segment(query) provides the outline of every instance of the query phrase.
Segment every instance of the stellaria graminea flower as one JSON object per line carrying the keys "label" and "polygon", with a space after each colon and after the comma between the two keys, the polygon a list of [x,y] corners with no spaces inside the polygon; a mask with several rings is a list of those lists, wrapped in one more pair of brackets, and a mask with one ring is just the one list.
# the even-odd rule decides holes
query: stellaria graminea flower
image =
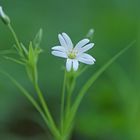
{"label": "stellaria graminea flower", "polygon": [[66,67],[67,71],[71,71],[72,68],[75,71],[77,71],[79,66],[79,62],[80,62],[91,65],[96,61],[95,58],[94,58],[90,55],[86,53],[85,52],[92,48],[94,45],[94,43],[90,43],[89,39],[84,39],[78,42],[74,48],[74,46],[70,38],[66,33],[61,33],[63,34],[59,34],[58,36],[61,46],[56,46],[52,47],[52,54],[59,57],[65,58],[67,59],[66,62]]}
{"label": "stellaria graminea flower", "polygon": [[0,17],[4,23],[5,25],[6,23],[6,25],[10,23],[10,19],[9,18],[4,12],[2,8],[2,6],[0,6]]}

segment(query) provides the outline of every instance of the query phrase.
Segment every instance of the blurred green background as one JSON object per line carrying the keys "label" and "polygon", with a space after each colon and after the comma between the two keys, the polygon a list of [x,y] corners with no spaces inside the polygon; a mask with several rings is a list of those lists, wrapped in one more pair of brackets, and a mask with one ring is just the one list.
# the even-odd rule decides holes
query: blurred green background
{"label": "blurred green background", "polygon": [[[36,32],[42,27],[44,31],[42,46],[45,52],[41,55],[38,68],[39,68],[40,84],[50,108],[56,120],[60,119],[59,118],[60,94],[63,77],[63,72],[64,60],[57,58],[51,55],[51,47],[59,43],[57,37],[58,33],[65,32],[69,34],[75,44],[80,40],[84,38],[90,28],[94,28],[95,33],[92,41],[95,43],[95,47],[90,52],[97,60],[96,64],[92,66],[78,79],[77,90],[84,84],[90,75],[94,73],[108,60],[120,50],[129,44],[132,40],[137,40],[135,47],[131,48],[122,56],[99,78],[86,95],[77,115],[74,130],[72,136],[72,140],[140,140],[140,59],[140,7],[140,0],[1,0],[0,5],[3,6],[4,10],[9,16],[14,27],[20,39],[27,45],[33,39]],[[0,74],[0,140],[50,140],[50,135],[44,126],[42,120],[39,115],[33,107],[8,79],[4,76]],[[2,69],[8,72],[13,76],[30,91],[34,94],[34,90],[27,78],[23,67],[5,60],[0,57],[0,70]],[[9,49],[13,46],[14,41],[7,27],[0,21],[0,50]]]}

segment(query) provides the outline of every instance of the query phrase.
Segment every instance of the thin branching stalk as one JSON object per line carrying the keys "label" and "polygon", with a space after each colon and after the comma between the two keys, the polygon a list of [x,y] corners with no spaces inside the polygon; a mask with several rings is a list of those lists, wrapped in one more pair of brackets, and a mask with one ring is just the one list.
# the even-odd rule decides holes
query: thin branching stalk
{"label": "thin branching stalk", "polygon": [[[56,126],[49,110],[46,102],[40,89],[38,83],[38,76],[36,63],[34,63],[32,69],[33,67],[32,76],[33,82],[35,89],[37,93],[42,106],[44,110],[46,115],[44,116],[45,115],[40,112],[40,109],[39,111],[41,114],[42,117],[43,114],[43,117],[45,119],[45,123],[47,119],[48,120],[48,124],[51,131],[54,136],[54,137],[59,138],[60,136],[59,130],[58,130]],[[15,40],[16,44],[16,48],[20,56],[23,57],[23,54],[21,46],[17,36],[14,30],[11,25],[12,24],[8,24],[8,27],[12,34]]]}
{"label": "thin branching stalk", "polygon": [[47,117],[53,129],[58,136],[60,135],[58,130],[51,115],[46,102],[40,89],[37,83],[33,86],[35,86],[35,89],[37,93],[40,100],[40,104],[41,103]]}
{"label": "thin branching stalk", "polygon": [[64,124],[63,133],[63,137],[65,137],[65,139],[69,139],[72,127],[73,127],[73,124],[71,123],[70,129],[67,129],[68,120],[71,109],[72,103],[72,97],[75,86],[76,81],[76,77],[74,72],[73,72],[68,73],[67,71],[67,78],[66,76],[67,82],[66,84],[67,92],[66,106],[65,113]]}
{"label": "thin branching stalk", "polygon": [[8,27],[12,34],[15,40],[16,44],[16,47],[18,48],[16,48],[20,54],[21,56],[22,49],[18,38],[11,24],[8,24]]}
{"label": "thin branching stalk", "polygon": [[38,76],[37,68],[36,64],[33,68],[34,68],[33,72],[34,71],[33,79],[35,80],[33,81],[34,87],[37,93],[41,104],[43,108],[48,119],[53,130],[57,137],[61,136],[60,135],[60,134],[52,117],[48,107],[47,102],[46,102],[42,92],[39,86],[38,81]]}
{"label": "thin branching stalk", "polygon": [[66,81],[67,73],[65,69],[64,76],[63,85],[62,89],[61,102],[61,115],[60,113],[61,117],[60,115],[61,129],[61,135],[63,135],[64,123],[64,112],[65,98],[65,93],[66,85]]}

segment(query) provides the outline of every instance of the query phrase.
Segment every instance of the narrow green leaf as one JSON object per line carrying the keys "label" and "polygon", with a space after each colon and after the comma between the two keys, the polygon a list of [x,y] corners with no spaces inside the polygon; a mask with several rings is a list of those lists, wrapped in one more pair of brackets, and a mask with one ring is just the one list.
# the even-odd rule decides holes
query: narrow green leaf
{"label": "narrow green leaf", "polygon": [[106,63],[94,74],[91,76],[91,77],[82,88],[79,93],[78,96],[77,96],[75,101],[72,107],[71,112],[69,119],[69,123],[68,125],[67,123],[68,127],[74,118],[80,104],[84,96],[88,90],[92,85],[105,70],[118,58],[131,47],[133,46],[136,41],[131,42],[127,47],[126,47],[119,52]]}
{"label": "narrow green leaf", "polygon": [[33,45],[36,47],[39,47],[41,43],[43,34],[43,32],[42,28],[41,28],[36,35],[33,41]]}
{"label": "narrow green leaf", "polygon": [[9,60],[22,65],[25,65],[25,63],[14,58],[6,56],[2,56],[6,59]]}
{"label": "narrow green leaf", "polygon": [[32,42],[30,42],[29,47],[29,55],[28,53],[29,60],[32,60],[34,56],[34,54],[33,56],[34,52]]}
{"label": "narrow green leaf", "polygon": [[27,54],[28,56],[28,51],[24,45],[22,44],[24,43],[20,43],[23,50],[26,56]]}
{"label": "narrow green leaf", "polygon": [[31,66],[32,64],[32,67],[35,63],[35,59],[37,59],[35,57],[34,50],[32,42],[30,42],[29,47],[28,59]]}
{"label": "narrow green leaf", "polygon": [[84,73],[88,68],[88,66],[86,66],[82,67],[76,74],[76,77],[78,77]]}
{"label": "narrow green leaf", "polygon": [[18,52],[19,50],[16,44],[13,44],[13,48]]}

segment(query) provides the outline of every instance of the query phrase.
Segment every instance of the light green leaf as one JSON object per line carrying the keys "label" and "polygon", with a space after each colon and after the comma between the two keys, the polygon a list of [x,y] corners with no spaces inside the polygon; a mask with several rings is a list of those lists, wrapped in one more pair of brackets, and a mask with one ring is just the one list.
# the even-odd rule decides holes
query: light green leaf
{"label": "light green leaf", "polygon": [[88,68],[88,66],[86,66],[82,67],[76,74],[76,77],[78,77],[84,73]]}
{"label": "light green leaf", "polygon": [[34,58],[34,52],[32,42],[30,42],[29,47],[29,52],[28,56],[29,60],[33,60]]}
{"label": "light green leaf", "polygon": [[6,59],[9,60],[22,65],[25,65],[25,63],[14,58],[6,56],[2,56]]}
{"label": "light green leaf", "polygon": [[78,96],[77,96],[75,101],[72,107],[71,112],[69,119],[69,121],[67,125],[68,128],[70,124],[73,120],[80,104],[84,96],[87,92],[88,90],[92,85],[105,70],[118,58],[131,47],[133,46],[136,41],[132,41],[134,42],[131,42],[128,46],[124,48],[113,57],[99,69],[96,73],[91,76],[91,77],[82,88],[79,93]]}
{"label": "light green leaf", "polygon": [[39,47],[41,43],[43,34],[43,32],[42,28],[41,28],[36,35],[33,41],[33,45],[36,47]]}
{"label": "light green leaf", "polygon": [[27,54],[28,56],[28,51],[24,45],[22,44],[24,43],[20,43],[21,46],[26,56]]}

